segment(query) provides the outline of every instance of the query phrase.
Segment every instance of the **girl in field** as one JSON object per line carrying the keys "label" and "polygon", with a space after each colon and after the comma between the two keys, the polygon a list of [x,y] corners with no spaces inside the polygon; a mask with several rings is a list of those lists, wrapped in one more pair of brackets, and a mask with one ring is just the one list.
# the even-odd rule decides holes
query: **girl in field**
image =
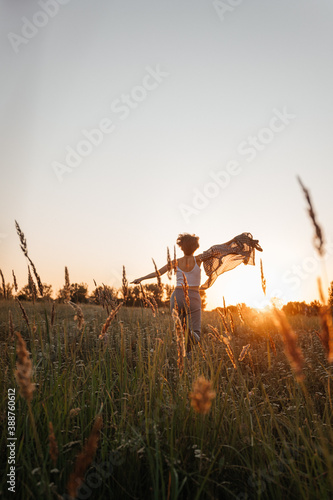
{"label": "girl in field", "polygon": [[[214,245],[198,256],[194,256],[194,252],[199,248],[199,237],[193,234],[183,233],[178,236],[177,243],[183,252],[183,256],[177,261],[172,261],[172,266],[176,271],[176,286],[174,291],[171,296],[170,303],[171,311],[178,308],[178,313],[182,322],[185,322],[189,329],[190,339],[199,342],[201,338],[201,299],[199,290],[205,290],[211,286],[216,280],[219,275],[236,267],[241,263],[255,265],[255,249],[262,251],[257,239],[253,240],[251,233],[243,233],[223,244]],[[153,278],[158,275],[156,271],[141,278],[136,279],[131,283],[138,284],[144,280]],[[201,263],[208,278],[204,284],[200,287],[201,275]],[[165,274],[170,268],[170,264],[167,264],[157,272],[161,275]]]}
{"label": "girl in field", "polygon": [[[177,244],[183,252],[183,257],[179,258],[177,262],[172,261],[172,266],[176,271],[176,287],[170,298],[170,304],[171,312],[175,307],[176,303],[178,308],[178,314],[183,324],[185,321],[189,328],[190,333],[196,341],[200,341],[201,331],[201,299],[199,291],[201,276],[201,271],[200,267],[202,262],[201,256],[194,256],[194,252],[199,248],[199,237],[185,233],[178,235]],[[156,277],[158,273],[154,272],[136,280],[131,283],[138,284],[144,280]],[[158,271],[161,276],[169,270],[167,264]],[[186,278],[187,286],[187,290],[184,291],[185,282],[184,275]],[[189,302],[189,308],[186,300],[187,298]]]}

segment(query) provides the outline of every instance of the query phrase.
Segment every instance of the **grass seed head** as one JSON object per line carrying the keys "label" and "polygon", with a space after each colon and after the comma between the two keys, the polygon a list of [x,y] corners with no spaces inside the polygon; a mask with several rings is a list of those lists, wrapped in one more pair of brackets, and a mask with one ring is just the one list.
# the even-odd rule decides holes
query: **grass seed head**
{"label": "grass seed head", "polygon": [[19,332],[15,332],[17,339],[17,344],[16,348],[18,359],[16,365],[15,377],[20,389],[20,394],[27,402],[31,402],[33,396],[33,392],[35,389],[35,385],[32,381],[32,363],[29,354],[26,347],[26,343]]}
{"label": "grass seed head", "polygon": [[191,404],[195,411],[202,414],[207,414],[210,410],[212,401],[216,396],[216,392],[212,388],[212,383],[201,376],[194,382],[193,386],[193,390],[190,395]]}

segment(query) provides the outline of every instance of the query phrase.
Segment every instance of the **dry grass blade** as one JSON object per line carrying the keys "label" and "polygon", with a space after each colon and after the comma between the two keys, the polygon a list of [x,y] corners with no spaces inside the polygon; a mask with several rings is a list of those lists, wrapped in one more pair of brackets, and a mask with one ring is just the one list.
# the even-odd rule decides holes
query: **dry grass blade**
{"label": "dry grass blade", "polygon": [[65,296],[64,298],[65,302],[69,302],[71,297],[70,294],[70,285],[69,274],[67,266],[65,268],[65,281],[64,292]]}
{"label": "dry grass blade", "polygon": [[43,295],[43,286],[34,264],[28,255],[27,244],[24,234],[20,228],[20,227],[16,220],[15,219],[15,224],[18,235],[19,236],[21,249],[28,260],[33,270],[37,283],[39,292],[42,297]]}
{"label": "dry grass blade", "polygon": [[230,326],[231,331],[234,335],[235,331],[233,317],[231,312],[228,308],[228,313],[230,325]]}
{"label": "dry grass blade", "polygon": [[24,234],[21,230],[19,225],[17,221],[15,219],[15,224],[16,228],[20,241],[20,246],[22,251],[27,258],[28,258],[27,242],[26,241]]}
{"label": "dry grass blade", "polygon": [[4,300],[5,299],[7,298],[6,289],[5,281],[4,276],[1,269],[0,270],[0,274],[2,282],[2,287]]}
{"label": "dry grass blade", "polygon": [[286,354],[293,369],[295,373],[296,377],[299,381],[303,380],[303,376],[302,369],[304,365],[304,361],[302,353],[300,349],[297,344],[297,335],[291,327],[288,321],[284,312],[274,307],[273,312],[274,316],[273,317],[276,324],[283,338],[285,349]]}
{"label": "dry grass blade", "polygon": [[184,293],[185,299],[186,304],[188,308],[189,311],[190,309],[190,301],[188,291],[189,289],[187,280],[186,276],[184,272],[182,272],[183,278],[182,288]]}
{"label": "dry grass blade", "polygon": [[241,304],[237,304],[237,309],[239,318],[242,324],[244,324],[244,319],[242,313],[242,308]]}
{"label": "dry grass blade", "polygon": [[50,456],[54,466],[55,467],[57,462],[58,456],[58,448],[57,441],[55,436],[52,422],[49,422],[49,446],[50,446],[49,450]]}
{"label": "dry grass blade", "polygon": [[172,273],[173,265],[171,259],[169,248],[168,246],[167,249],[167,276],[170,281],[172,278]]}
{"label": "dry grass blade", "polygon": [[262,259],[260,259],[260,263],[261,279],[261,283],[262,289],[265,295],[266,295],[266,280],[264,276],[263,266]]}
{"label": "dry grass blade", "polygon": [[176,276],[178,265],[178,261],[176,255],[176,248],[174,245],[174,256],[173,267],[174,273]]}
{"label": "dry grass blade", "polygon": [[123,299],[124,303],[125,303],[128,297],[128,281],[126,277],[126,273],[125,266],[123,266],[122,279],[122,287]]}
{"label": "dry grass blade", "polygon": [[154,305],[148,297],[141,283],[140,282],[140,287],[142,299],[143,301],[144,307],[150,307],[153,313],[154,317],[155,317],[156,310]]}
{"label": "dry grass blade", "polygon": [[44,291],[43,285],[35,267],[35,266],[31,259],[28,256],[28,261],[29,261],[33,270],[33,272],[37,282],[39,292],[42,297],[43,297]]}
{"label": "dry grass blade", "polygon": [[321,257],[324,253],[324,241],[323,234],[321,228],[317,222],[310,196],[308,189],[304,186],[299,176],[297,178],[308,204],[308,213],[312,221],[315,230],[314,241],[314,245],[318,252]]}
{"label": "dry grass blade", "polygon": [[229,339],[230,338],[230,334],[227,322],[226,321],[226,316],[224,312],[219,308],[217,308],[217,311],[220,317],[226,332],[226,333]]}
{"label": "dry grass blade", "polygon": [[230,360],[234,368],[237,369],[237,367],[233,351],[232,350],[230,343],[225,341],[226,347],[225,345],[225,349]]}
{"label": "dry grass blade", "polygon": [[78,329],[81,331],[82,330],[85,323],[83,312],[80,306],[70,301],[67,303],[74,309],[76,313],[74,317],[74,320],[78,321],[77,322]]}
{"label": "dry grass blade", "polygon": [[84,478],[84,474],[88,467],[91,463],[95,455],[98,445],[100,435],[100,431],[102,427],[102,417],[98,416],[95,420],[91,433],[81,453],[77,456],[74,468],[74,470],[71,474],[69,480],[67,484],[67,489],[68,493],[72,498],[76,498],[78,488],[82,485]]}
{"label": "dry grass blade", "polygon": [[183,373],[184,365],[184,358],[186,354],[185,347],[185,341],[183,327],[179,316],[178,311],[175,307],[172,312],[172,317],[174,321],[175,327],[177,347],[178,356],[177,361],[179,372],[181,374]]}
{"label": "dry grass blade", "polygon": [[15,275],[14,270],[12,270],[13,282],[15,291],[17,294],[18,289],[17,280]]}
{"label": "dry grass blade", "polygon": [[318,278],[318,286],[320,298],[322,304],[319,310],[319,314],[321,325],[321,334],[318,334],[319,339],[320,339],[325,350],[327,355],[328,362],[331,363],[333,362],[333,328],[332,313],[330,305],[326,303],[324,295],[320,278]]}
{"label": "dry grass blade", "polygon": [[250,348],[250,344],[246,344],[248,345],[243,346],[242,350],[239,356],[238,361],[243,361],[248,352]]}
{"label": "dry grass blade", "polygon": [[31,274],[30,267],[28,264],[28,286],[32,299],[32,301],[34,304],[37,296],[37,289]]}
{"label": "dry grass blade", "polygon": [[55,316],[55,302],[54,300],[52,304],[51,317],[51,328],[54,324]]}
{"label": "dry grass blade", "polygon": [[16,365],[15,377],[20,389],[20,393],[23,398],[29,403],[31,402],[35,388],[35,384],[31,381],[32,375],[32,363],[27,349],[26,344],[22,337],[20,333],[15,332],[18,341],[16,348],[18,359]]}
{"label": "dry grass blade", "polygon": [[26,312],[22,304],[18,298],[16,296],[16,299],[15,299],[19,305],[20,308],[24,319],[26,322],[28,327],[30,327],[30,325],[28,317]]}
{"label": "dry grass blade", "polygon": [[211,407],[212,401],[216,396],[216,392],[212,388],[212,383],[201,376],[194,382],[192,391],[189,395],[191,401],[191,405],[195,411],[201,414],[207,414]]}
{"label": "dry grass blade", "polygon": [[156,274],[157,282],[160,291],[163,295],[163,287],[161,279],[161,276],[154,260],[155,259],[152,259],[154,266]]}
{"label": "dry grass blade", "polygon": [[120,302],[117,307],[113,310],[111,312],[104,324],[102,328],[101,333],[99,336],[99,339],[103,339],[104,338],[109,327],[112,321],[123,304],[123,302]]}

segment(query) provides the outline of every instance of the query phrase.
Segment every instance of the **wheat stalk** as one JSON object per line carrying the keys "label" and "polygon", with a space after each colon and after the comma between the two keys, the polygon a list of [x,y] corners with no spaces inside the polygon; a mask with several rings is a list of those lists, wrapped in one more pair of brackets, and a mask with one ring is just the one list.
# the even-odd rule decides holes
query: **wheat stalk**
{"label": "wheat stalk", "polygon": [[122,281],[122,287],[123,299],[124,303],[125,303],[128,297],[128,281],[126,277],[126,273],[125,266],[123,266]]}
{"label": "wheat stalk", "polygon": [[21,230],[19,225],[17,221],[15,219],[15,224],[16,228],[20,241],[20,245],[21,249],[24,254],[27,259],[28,257],[27,243],[24,234]]}
{"label": "wheat stalk", "polygon": [[184,293],[185,299],[186,304],[188,308],[189,311],[190,309],[190,301],[188,291],[189,289],[187,280],[186,276],[184,272],[182,272],[183,278],[182,288]]}
{"label": "wheat stalk", "polygon": [[6,292],[6,288],[4,276],[1,269],[0,270],[0,274],[2,282],[3,295],[5,300],[6,300],[7,296]]}
{"label": "wheat stalk", "polygon": [[324,240],[323,233],[321,228],[317,222],[315,213],[312,204],[309,192],[307,188],[303,184],[299,176],[297,178],[308,204],[308,213],[313,224],[315,230],[314,241],[314,245],[318,252],[321,257],[324,253]]}
{"label": "wheat stalk", "polygon": [[37,289],[32,277],[30,269],[30,267],[28,264],[28,285],[30,293],[32,298],[32,302],[35,303],[35,301],[37,294]]}
{"label": "wheat stalk", "polygon": [[153,258],[152,259],[154,266],[156,274],[157,281],[158,287],[161,293],[163,293],[163,287],[161,279],[161,276],[159,271]]}
{"label": "wheat stalk", "polygon": [[248,345],[243,346],[242,350],[239,356],[238,361],[243,361],[248,352],[250,348],[250,344],[246,344]]}
{"label": "wheat stalk", "polygon": [[13,282],[15,291],[17,294],[18,288],[16,277],[14,271],[15,270],[12,270]]}
{"label": "wheat stalk", "polygon": [[18,298],[16,297],[15,299],[19,305],[20,308],[24,319],[26,322],[28,327],[30,327],[30,325],[28,317],[26,312],[23,306]]}
{"label": "wheat stalk", "polygon": [[244,319],[242,313],[242,308],[241,304],[237,304],[237,309],[239,318],[242,324],[244,324]]}
{"label": "wheat stalk", "polygon": [[170,281],[172,278],[172,272],[173,266],[170,255],[169,247],[167,247],[167,276]]}
{"label": "wheat stalk", "polygon": [[123,304],[123,302],[120,302],[117,307],[113,310],[111,312],[105,322],[102,328],[101,333],[99,336],[99,339],[103,339],[104,338],[109,327],[112,321]]}
{"label": "wheat stalk", "polygon": [[260,263],[261,279],[261,284],[264,295],[266,295],[266,280],[264,275],[262,259],[260,259]]}
{"label": "wheat stalk", "polygon": [[176,248],[174,245],[174,256],[173,267],[174,273],[176,276],[178,265],[178,261],[176,255]]}
{"label": "wheat stalk", "polygon": [[65,302],[69,302],[70,300],[70,285],[69,274],[67,266],[65,266],[65,283],[64,290],[65,298]]}

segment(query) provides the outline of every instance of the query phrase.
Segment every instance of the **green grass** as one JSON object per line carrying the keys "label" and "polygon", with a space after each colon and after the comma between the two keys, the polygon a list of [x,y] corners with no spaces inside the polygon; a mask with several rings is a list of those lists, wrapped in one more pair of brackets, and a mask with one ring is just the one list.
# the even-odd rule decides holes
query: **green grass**
{"label": "green grass", "polygon": [[[85,484],[78,498],[151,499],[161,500],[190,499],[331,499],[333,490],[332,374],[315,330],[319,330],[317,318],[293,317],[291,321],[299,336],[299,342],[305,358],[304,383],[296,381],[286,358],[281,338],[268,314],[246,312],[244,325],[236,316],[232,345],[236,361],[243,346],[250,343],[250,355],[233,367],[223,345],[209,335],[208,323],[223,330],[221,320],[216,312],[203,312],[203,356],[197,346],[185,362],[185,370],[180,376],[177,364],[177,349],[169,310],[161,310],[155,318],[148,309],[122,308],[110,327],[106,343],[97,338],[107,315],[100,306],[82,306],[85,322],[84,331],[79,333],[71,306],[57,305],[55,323],[50,327],[51,304],[25,304],[30,323],[29,329],[14,301],[0,303],[1,381],[1,468],[1,498],[13,498],[7,490],[7,389],[16,387],[16,499],[54,499],[66,493],[66,485],[77,455],[89,435],[96,415],[102,414],[103,425],[99,447],[93,463],[87,470]],[[32,357],[36,387],[31,405],[33,420],[29,414],[27,402],[19,395],[14,376],[16,357],[14,340],[9,336],[8,309],[12,311],[15,330],[22,333]],[[216,396],[207,415],[196,414],[191,406],[189,396],[194,381],[200,374],[212,381]],[[48,421],[52,421],[59,448],[58,460],[55,468],[49,456]],[[70,409],[81,408],[77,416],[70,417]],[[276,357],[269,341],[270,335],[276,344]],[[38,438],[33,434],[32,419],[36,426]]]}

